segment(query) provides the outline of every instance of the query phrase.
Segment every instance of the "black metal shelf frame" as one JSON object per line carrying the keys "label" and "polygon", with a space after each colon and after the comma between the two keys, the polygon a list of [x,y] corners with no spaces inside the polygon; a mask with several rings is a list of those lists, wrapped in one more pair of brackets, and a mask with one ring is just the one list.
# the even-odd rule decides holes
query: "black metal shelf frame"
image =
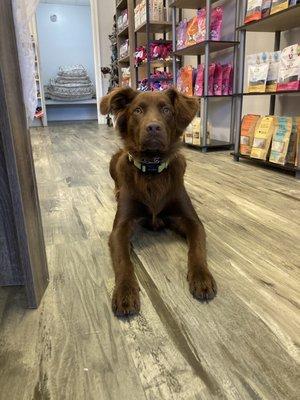
{"label": "black metal shelf frame", "polygon": [[297,178],[300,178],[300,167],[291,168],[290,165],[284,166],[250,158],[240,154],[240,136],[242,120],[243,106],[243,96],[249,96],[270,95],[269,114],[274,116],[276,103],[276,97],[282,95],[291,95],[300,94],[300,91],[281,91],[270,93],[266,92],[262,93],[244,93],[245,56],[246,38],[247,31],[263,32],[263,28],[267,32],[274,32],[274,51],[280,50],[281,32],[292,29],[300,26],[300,4],[293,6],[260,20],[244,25],[243,21],[246,11],[247,0],[242,0],[240,5],[240,9],[238,27],[240,45],[238,53],[238,74],[236,74],[235,83],[236,91],[234,91],[236,100],[236,105],[235,120],[232,127],[233,131],[231,135],[234,139],[234,152],[233,156],[235,161],[239,161],[240,158],[246,158],[250,161],[264,165],[272,165],[272,167],[288,171],[294,171]]}
{"label": "black metal shelf frame", "polygon": [[[218,148],[219,145],[212,146],[207,143],[207,134],[206,136],[208,122],[209,100],[216,97],[223,98],[228,96],[209,96],[208,93],[209,68],[210,60],[210,54],[231,47],[233,48],[233,56],[234,74],[236,74],[238,61],[237,58],[237,48],[239,44],[239,34],[237,30],[238,23],[240,19],[240,10],[239,1],[235,1],[235,24],[233,28],[233,41],[214,41],[210,40],[210,29],[206,29],[206,36],[204,42],[183,49],[177,50],[176,45],[176,27],[177,9],[181,10],[182,8],[193,9],[198,9],[202,7],[206,7],[206,27],[210,27],[211,17],[211,6],[218,1],[216,0],[174,0],[170,5],[172,8],[172,27],[173,49],[173,54],[184,56],[185,55],[192,55],[197,56],[198,64],[201,64],[201,55],[205,55],[204,82],[204,94],[202,97],[202,113],[201,111],[202,134],[201,138],[203,145],[198,148],[203,152],[205,152],[210,148]],[[236,106],[236,100],[235,96],[230,96],[231,99],[230,137],[227,143],[228,148],[232,148],[234,141],[234,135],[233,137],[235,119],[234,117]],[[177,66],[175,62],[173,62],[174,87],[177,83]],[[236,86],[236,79],[234,79],[233,93],[237,93]],[[224,148],[224,141],[219,147],[220,148]]]}

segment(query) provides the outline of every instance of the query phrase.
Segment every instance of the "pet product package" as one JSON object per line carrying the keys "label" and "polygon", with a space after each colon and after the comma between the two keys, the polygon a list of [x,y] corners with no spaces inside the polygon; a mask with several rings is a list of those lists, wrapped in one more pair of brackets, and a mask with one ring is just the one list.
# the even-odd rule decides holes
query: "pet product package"
{"label": "pet product package", "polygon": [[187,24],[187,20],[185,19],[181,21],[180,22],[176,30],[177,40],[177,49],[180,49],[185,47],[186,45]]}
{"label": "pet product package", "polygon": [[177,86],[179,91],[189,96],[193,96],[193,70],[192,66],[185,66],[179,70],[178,75]]}
{"label": "pet product package", "polygon": [[199,64],[197,70],[196,80],[195,84],[194,93],[195,96],[203,96],[204,82],[204,66],[203,64]]}
{"label": "pet product package", "polygon": [[[193,120],[186,129],[185,134],[185,143],[192,144],[196,146],[200,146],[202,143],[202,134],[201,117],[195,117]],[[208,121],[207,130],[207,137],[206,135],[207,144],[210,144],[211,125]]]}
{"label": "pet product package", "polygon": [[221,96],[222,94],[222,86],[223,82],[222,81],[223,73],[223,69],[221,64],[220,63],[216,63],[215,68],[214,76],[213,91],[214,95]]}
{"label": "pet product package", "polygon": [[244,20],[245,24],[246,24],[252,21],[256,21],[261,19],[262,17],[262,0],[248,0],[247,4],[246,15]]}
{"label": "pet product package", "polygon": [[221,35],[223,20],[223,15],[224,11],[223,7],[216,7],[212,9],[211,14],[210,33],[210,39],[213,40],[218,41],[221,39]]}
{"label": "pet product package", "polygon": [[189,21],[188,20],[186,35],[186,46],[190,46],[195,44],[197,43],[198,29],[198,21],[197,16],[196,16]]}
{"label": "pet product package", "polygon": [[216,64],[214,63],[213,63],[209,65],[209,70],[208,87],[208,95],[211,96],[214,94],[214,77]]}
{"label": "pet product package", "polygon": [[198,43],[206,40],[206,10],[207,9],[203,8],[199,10],[198,9],[197,16],[198,30],[197,37],[197,41]]}
{"label": "pet product package", "polygon": [[266,85],[269,68],[268,53],[260,53],[247,56],[248,73],[247,86],[247,92],[266,92]]}
{"label": "pet product package", "polygon": [[226,64],[222,66],[223,71],[222,72],[222,95],[227,95],[232,94],[233,78],[233,66],[230,64]]}
{"label": "pet product package", "polygon": [[297,44],[287,47],[282,50],[280,58],[278,80],[277,91],[294,90],[299,90],[300,86],[300,46]]}
{"label": "pet product package", "polygon": [[250,157],[260,159],[266,161],[270,146],[273,134],[275,127],[275,121],[276,117],[270,116],[262,117],[258,124],[256,125],[252,147]]}
{"label": "pet product package", "polygon": [[258,115],[249,114],[244,116],[242,122],[241,126],[240,145],[240,153],[243,155],[250,155],[254,136],[255,129],[261,118],[259,115]]}
{"label": "pet product package", "polygon": [[277,164],[284,165],[286,161],[286,157],[288,149],[291,134],[292,130],[292,117],[285,117],[281,116],[276,118],[275,123],[275,129],[273,135],[272,141],[271,150],[269,161]]}
{"label": "pet product package", "polygon": [[275,51],[277,52],[272,52],[268,53],[269,70],[268,71],[266,86],[266,92],[276,92],[277,88],[278,78],[280,59],[281,53],[280,51]]}
{"label": "pet product package", "polygon": [[270,15],[270,12],[272,0],[262,0],[262,9],[261,7],[262,14],[262,18],[264,18]]}
{"label": "pet product package", "polygon": [[270,14],[273,14],[283,10],[289,7],[289,0],[272,0],[272,4]]}
{"label": "pet product package", "polygon": [[299,118],[295,117],[292,120],[292,129],[291,133],[290,138],[288,149],[286,157],[286,163],[289,164],[295,165],[296,157],[297,135],[298,133],[298,126],[297,126],[299,123],[299,130],[300,128],[300,117],[298,122],[297,119]]}

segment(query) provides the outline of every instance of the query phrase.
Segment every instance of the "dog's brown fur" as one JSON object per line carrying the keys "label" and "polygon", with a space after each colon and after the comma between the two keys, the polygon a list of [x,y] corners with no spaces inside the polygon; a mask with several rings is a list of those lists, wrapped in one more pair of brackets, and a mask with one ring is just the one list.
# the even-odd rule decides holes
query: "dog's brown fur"
{"label": "dog's brown fur", "polygon": [[[207,266],[206,255],[205,233],[204,228],[195,211],[184,186],[184,176],[186,165],[185,159],[179,151],[180,136],[196,114],[198,107],[198,100],[184,95],[172,89],[160,93],[156,92],[139,93],[129,88],[118,88],[103,98],[100,105],[102,114],[113,113],[116,118],[116,125],[125,147],[112,157],[110,165],[110,173],[115,182],[118,207],[109,243],[115,274],[115,286],[112,304],[115,314],[121,316],[137,313],[140,309],[139,288],[130,256],[130,240],[134,227],[137,222],[149,228],[156,230],[164,227],[172,229],[186,237],[189,245],[188,260],[188,272],[187,277],[191,294],[199,300],[210,300],[216,295],[216,284]],[[137,159],[152,160],[154,156],[170,161],[168,168],[159,174],[143,173],[128,160],[128,152]]]}

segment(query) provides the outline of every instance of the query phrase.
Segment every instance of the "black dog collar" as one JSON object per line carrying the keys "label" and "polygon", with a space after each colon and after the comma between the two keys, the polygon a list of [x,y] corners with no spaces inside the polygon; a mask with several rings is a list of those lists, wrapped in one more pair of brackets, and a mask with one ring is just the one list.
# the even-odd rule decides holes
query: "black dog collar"
{"label": "black dog collar", "polygon": [[144,173],[160,173],[166,169],[168,169],[167,168],[169,164],[169,160],[167,160],[162,162],[159,158],[154,158],[154,160],[152,161],[140,161],[136,159],[129,153],[128,152],[128,157],[129,161],[133,163],[136,168],[137,168]]}

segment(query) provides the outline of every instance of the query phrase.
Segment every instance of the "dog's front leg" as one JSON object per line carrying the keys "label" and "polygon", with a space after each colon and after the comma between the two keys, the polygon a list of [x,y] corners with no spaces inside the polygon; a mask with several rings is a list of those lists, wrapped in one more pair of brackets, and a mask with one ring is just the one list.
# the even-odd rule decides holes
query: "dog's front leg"
{"label": "dog's front leg", "polygon": [[130,257],[130,239],[133,231],[134,221],[134,216],[127,214],[128,210],[126,206],[121,207],[119,203],[117,213],[115,219],[113,229],[111,233],[109,242],[115,275],[115,285],[112,302],[112,306],[114,313],[118,316],[124,316],[138,313],[140,309],[139,290],[139,286],[134,273],[134,267]]}
{"label": "dog's front leg", "polygon": [[216,283],[211,273],[208,268],[206,254],[206,236],[204,228],[196,213],[188,195],[184,190],[179,197],[176,202],[172,205],[172,209],[177,211],[173,211],[171,216],[167,219],[169,227],[179,233],[185,236],[187,240],[189,248],[188,253],[188,272],[187,277],[191,294],[196,298],[200,300],[210,300],[214,298],[217,292],[217,288]]}

